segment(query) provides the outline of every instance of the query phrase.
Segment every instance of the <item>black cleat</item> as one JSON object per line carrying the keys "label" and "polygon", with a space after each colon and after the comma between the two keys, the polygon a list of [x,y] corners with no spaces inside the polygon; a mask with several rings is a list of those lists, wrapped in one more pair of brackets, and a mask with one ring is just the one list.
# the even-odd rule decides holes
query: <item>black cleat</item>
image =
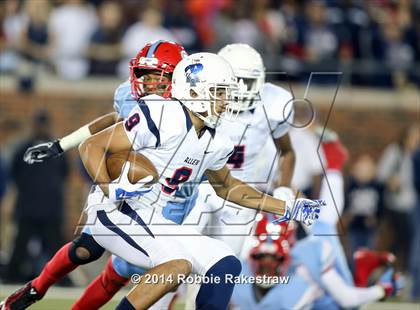
{"label": "black cleat", "polygon": [[23,287],[12,294],[3,301],[0,305],[0,310],[21,310],[25,309],[34,303],[42,299],[43,295],[39,294],[36,289],[32,285],[30,281]]}

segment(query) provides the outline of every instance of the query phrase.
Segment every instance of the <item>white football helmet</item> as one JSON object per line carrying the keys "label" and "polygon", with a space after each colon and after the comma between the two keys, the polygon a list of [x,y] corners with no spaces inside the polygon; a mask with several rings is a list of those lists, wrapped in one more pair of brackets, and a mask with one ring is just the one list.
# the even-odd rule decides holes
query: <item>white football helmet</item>
{"label": "white football helmet", "polygon": [[246,44],[237,43],[226,45],[217,53],[224,58],[230,63],[239,82],[239,110],[244,111],[254,109],[256,105],[260,103],[261,100],[260,95],[265,79],[265,69],[261,55],[253,48]]}
{"label": "white football helmet", "polygon": [[[181,101],[187,108],[204,121],[205,125],[214,129],[219,123],[219,118],[223,117],[232,120],[239,114],[234,106],[234,98],[237,98],[238,84],[232,68],[226,60],[215,54],[202,52],[190,55],[178,63],[173,73],[172,82],[172,96]],[[217,90],[225,89],[226,93],[225,103],[226,103],[226,111],[219,115],[215,108]]]}

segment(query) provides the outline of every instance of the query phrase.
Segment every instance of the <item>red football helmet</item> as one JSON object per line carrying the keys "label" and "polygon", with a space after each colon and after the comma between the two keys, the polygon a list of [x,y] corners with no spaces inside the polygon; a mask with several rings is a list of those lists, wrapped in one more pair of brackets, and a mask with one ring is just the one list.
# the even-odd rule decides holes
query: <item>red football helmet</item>
{"label": "red football helmet", "polygon": [[[260,213],[256,216],[257,224],[255,233],[257,245],[251,249],[249,256],[249,261],[251,269],[255,276],[265,276],[274,277],[286,275],[290,260],[290,250],[296,241],[296,227],[293,222],[273,223],[271,222],[277,218],[272,215]],[[273,286],[269,283],[257,284],[266,288]]]}
{"label": "red football helmet", "polygon": [[[133,97],[137,100],[142,97],[148,94],[157,93],[163,97],[167,98],[171,96],[171,83],[172,73],[179,62],[188,55],[182,46],[174,42],[159,40],[146,44],[140,51],[135,58],[131,59],[130,64],[130,80]],[[155,78],[145,79],[145,74],[155,73]]]}

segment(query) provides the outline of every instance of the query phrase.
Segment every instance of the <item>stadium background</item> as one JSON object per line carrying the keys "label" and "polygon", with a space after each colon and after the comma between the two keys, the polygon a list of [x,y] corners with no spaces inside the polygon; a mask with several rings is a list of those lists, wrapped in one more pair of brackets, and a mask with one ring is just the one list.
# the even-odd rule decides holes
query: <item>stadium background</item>
{"label": "stadium background", "polygon": [[[266,79],[294,92],[295,98],[303,98],[311,72],[323,72],[313,76],[307,97],[318,110],[321,119],[325,120],[333,102],[328,127],[338,132],[350,155],[345,171],[346,179],[351,177],[354,165],[362,155],[369,155],[377,164],[388,145],[400,141],[405,130],[420,121],[420,100],[418,88],[420,81],[420,5],[418,1],[357,0],[297,1],[290,0],[278,1],[260,0],[254,1],[226,0],[146,1],[124,0],[119,1],[83,0],[54,1],[42,0],[5,0],[0,2],[0,151],[3,171],[10,167],[16,148],[31,132],[34,116],[47,112],[51,120],[51,137],[60,137],[99,116],[112,111],[113,90],[128,77],[128,61],[145,42],[156,39],[173,39],[183,44],[189,52],[202,51],[216,51],[226,44],[234,42],[248,43],[262,53],[268,73]],[[62,209],[63,215],[61,244],[72,237],[80,217],[85,197],[90,185],[81,170],[76,150],[68,153],[69,176],[66,180]],[[16,189],[9,174],[2,172],[0,178],[7,187],[0,196],[0,266],[0,297],[7,284],[7,264],[14,246],[16,233],[13,214]],[[401,228],[388,224],[382,213],[375,218],[377,224],[372,226],[377,237],[373,248],[390,250],[386,241],[396,232],[410,227],[411,240],[406,240],[406,262],[400,266],[408,280],[408,287],[402,296],[403,301],[419,300],[420,296],[411,296],[412,277],[416,271],[418,278],[419,254],[412,250],[411,244],[415,244],[416,226],[408,221]],[[29,256],[24,262],[17,280],[26,281],[39,271],[43,263],[33,264],[46,260],[49,254],[35,238],[28,247]],[[73,282],[82,286],[101,268],[99,263],[72,276]],[[346,226],[342,238],[350,256],[348,242],[352,226]],[[407,211],[407,220],[420,207],[418,202]],[[43,208],[43,204],[30,206],[35,210]],[[338,83],[339,89],[334,102],[334,93]]]}

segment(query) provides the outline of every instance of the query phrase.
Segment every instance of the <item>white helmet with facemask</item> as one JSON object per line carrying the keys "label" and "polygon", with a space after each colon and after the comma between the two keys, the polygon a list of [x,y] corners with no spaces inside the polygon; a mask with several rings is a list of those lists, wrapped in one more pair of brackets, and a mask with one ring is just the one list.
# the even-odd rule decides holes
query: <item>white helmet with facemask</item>
{"label": "white helmet with facemask", "polygon": [[265,69],[261,55],[253,48],[246,44],[237,43],[226,45],[217,53],[224,58],[230,63],[239,82],[238,103],[238,110],[243,111],[254,109],[256,105],[260,103],[261,99],[260,94],[265,81]]}
{"label": "white helmet with facemask", "polygon": [[[238,84],[232,68],[226,60],[216,54],[208,53],[197,53],[189,56],[182,60],[176,67],[173,73],[172,84],[172,96],[182,102],[187,108],[204,121],[205,125],[212,128],[216,127],[219,123],[219,118],[226,118],[232,120],[237,116],[237,112],[231,106],[234,98],[237,98]],[[226,94],[225,103],[227,104],[225,112],[221,114],[217,113],[215,104],[216,102],[216,96],[222,88]]]}

